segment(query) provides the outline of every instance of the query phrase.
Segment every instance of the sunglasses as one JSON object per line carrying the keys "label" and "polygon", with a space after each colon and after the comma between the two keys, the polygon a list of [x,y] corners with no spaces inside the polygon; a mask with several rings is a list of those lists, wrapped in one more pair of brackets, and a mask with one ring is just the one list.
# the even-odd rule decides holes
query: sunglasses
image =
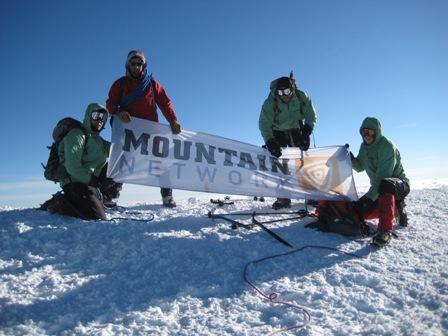
{"label": "sunglasses", "polygon": [[141,62],[131,62],[130,65],[136,67],[141,66],[144,64]]}
{"label": "sunglasses", "polygon": [[370,135],[371,136],[375,135],[375,131],[374,129],[365,128],[361,129],[361,132],[360,132],[363,137],[366,136]]}
{"label": "sunglasses", "polygon": [[292,94],[292,90],[289,88],[288,88],[281,90],[277,90],[277,94],[280,96],[290,96]]}
{"label": "sunglasses", "polygon": [[96,110],[92,112],[91,115],[92,120],[98,121],[99,120],[103,122],[104,124],[107,120],[107,113],[103,110]]}

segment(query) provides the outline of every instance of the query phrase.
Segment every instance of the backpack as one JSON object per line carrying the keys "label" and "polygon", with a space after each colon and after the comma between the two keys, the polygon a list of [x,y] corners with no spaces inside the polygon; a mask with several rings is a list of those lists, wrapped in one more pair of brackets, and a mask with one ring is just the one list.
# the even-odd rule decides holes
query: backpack
{"label": "backpack", "polygon": [[346,236],[368,236],[372,234],[370,228],[358,215],[350,202],[338,201],[319,201],[316,210],[317,221],[308,224],[305,226],[316,230],[337,233]]}
{"label": "backpack", "polygon": [[62,140],[68,133],[70,131],[75,128],[80,128],[85,134],[85,131],[82,123],[79,121],[69,117],[67,117],[60,120],[55,127],[53,131],[52,136],[54,141],[51,146],[46,146],[50,151],[48,160],[46,165],[42,164],[44,171],[44,175],[45,179],[52,181],[56,183],[69,176],[64,166],[60,161],[58,150],[59,145]]}

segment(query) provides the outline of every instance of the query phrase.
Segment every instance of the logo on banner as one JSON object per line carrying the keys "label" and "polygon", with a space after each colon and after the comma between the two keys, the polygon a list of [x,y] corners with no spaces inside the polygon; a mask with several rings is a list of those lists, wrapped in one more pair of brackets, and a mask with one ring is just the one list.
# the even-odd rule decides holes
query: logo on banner
{"label": "logo on banner", "polygon": [[340,171],[338,160],[332,157],[305,157],[301,158],[295,159],[296,173],[297,179],[301,187],[307,190],[312,191],[326,190],[332,194],[343,194],[344,190],[342,184],[339,171]]}

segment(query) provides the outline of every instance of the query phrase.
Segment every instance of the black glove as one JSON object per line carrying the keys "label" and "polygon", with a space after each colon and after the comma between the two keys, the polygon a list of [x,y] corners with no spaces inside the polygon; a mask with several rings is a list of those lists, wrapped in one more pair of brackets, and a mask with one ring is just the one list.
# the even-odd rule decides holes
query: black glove
{"label": "black glove", "polygon": [[266,143],[266,146],[270,153],[274,156],[278,158],[279,157],[282,155],[281,147],[279,143],[274,138],[270,138]]}
{"label": "black glove", "polygon": [[351,151],[349,151],[349,153],[351,161],[354,161],[355,159],[355,157]]}
{"label": "black glove", "polygon": [[301,133],[300,135],[298,147],[303,151],[307,151],[309,149],[310,145],[310,136],[313,130],[308,124],[303,125],[305,126],[301,126]]}
{"label": "black glove", "polygon": [[89,183],[89,186],[91,186],[95,188],[98,188],[99,182],[99,178],[96,176],[94,175],[93,174]]}
{"label": "black glove", "polygon": [[303,135],[309,138],[313,130],[308,124],[305,124],[302,129],[301,132],[302,130],[302,135]]}
{"label": "black glove", "polygon": [[358,214],[359,216],[364,217],[365,214],[370,210],[373,205],[374,201],[371,200],[371,199],[364,195],[357,201],[352,203],[355,210]]}
{"label": "black glove", "polygon": [[309,149],[310,145],[310,139],[309,135],[307,136],[302,134],[302,137],[301,135],[298,147],[303,151],[307,151]]}
{"label": "black glove", "polygon": [[346,144],[344,145],[348,152],[348,153],[350,156],[351,161],[353,161],[355,158],[353,154],[350,150],[349,148],[349,144]]}

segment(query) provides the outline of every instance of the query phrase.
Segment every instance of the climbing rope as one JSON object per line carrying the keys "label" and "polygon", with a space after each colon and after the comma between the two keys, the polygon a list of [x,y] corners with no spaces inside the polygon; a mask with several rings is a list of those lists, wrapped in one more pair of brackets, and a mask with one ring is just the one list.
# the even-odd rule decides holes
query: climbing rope
{"label": "climbing rope", "polygon": [[285,301],[279,299],[279,295],[273,292],[268,294],[255,285],[253,281],[249,280],[248,274],[249,266],[261,263],[267,260],[273,259],[293,254],[304,250],[309,248],[316,249],[321,249],[328,250],[354,257],[359,258],[365,258],[358,254],[353,253],[344,251],[340,249],[331,247],[315,245],[307,245],[300,248],[287,252],[269,256],[256,260],[247,263],[244,268],[243,273],[243,278],[247,285],[257,292],[261,296],[272,303],[277,304],[283,305],[294,309],[302,313],[303,317],[303,321],[297,324],[280,329],[275,331],[271,333],[271,335],[279,333],[296,329],[300,329],[305,327],[309,324],[311,320],[311,316],[310,311],[306,307],[296,304]]}
{"label": "climbing rope", "polygon": [[[148,216],[148,218],[142,219],[143,218],[124,217],[125,216],[113,217],[110,218],[106,221],[121,220],[127,220],[139,222],[149,222],[153,220],[154,220],[155,216],[153,213],[150,212],[146,212],[148,213],[144,213]],[[143,213],[139,211],[129,211],[123,210],[125,211],[121,211],[121,212],[126,214],[127,215],[139,215]]]}

